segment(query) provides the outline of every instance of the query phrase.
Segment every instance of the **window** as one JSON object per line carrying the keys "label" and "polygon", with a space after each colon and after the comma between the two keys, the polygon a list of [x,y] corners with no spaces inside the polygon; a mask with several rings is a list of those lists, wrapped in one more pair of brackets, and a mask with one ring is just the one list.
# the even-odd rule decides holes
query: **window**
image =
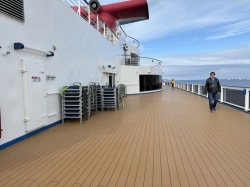
{"label": "window", "polygon": [[155,90],[161,89],[162,87],[162,82],[161,84],[162,79],[162,76],[160,75],[140,75],[140,92]]}

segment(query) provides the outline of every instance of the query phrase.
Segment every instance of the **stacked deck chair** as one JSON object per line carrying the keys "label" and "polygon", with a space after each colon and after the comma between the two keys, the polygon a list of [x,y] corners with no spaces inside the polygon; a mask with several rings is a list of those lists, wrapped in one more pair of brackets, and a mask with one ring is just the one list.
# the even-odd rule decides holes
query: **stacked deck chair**
{"label": "stacked deck chair", "polygon": [[62,91],[60,93],[62,97],[62,121],[64,124],[64,120],[67,118],[80,118],[80,123],[82,123],[82,87],[78,85],[75,85],[71,86],[64,86]]}
{"label": "stacked deck chair", "polygon": [[82,89],[82,115],[88,120],[90,118],[91,108],[92,108],[91,101],[91,97],[90,86],[83,86]]}
{"label": "stacked deck chair", "polygon": [[104,87],[101,89],[102,101],[102,111],[103,111],[105,107],[105,109],[110,108],[115,108],[113,109],[117,110],[117,92],[116,87]]}

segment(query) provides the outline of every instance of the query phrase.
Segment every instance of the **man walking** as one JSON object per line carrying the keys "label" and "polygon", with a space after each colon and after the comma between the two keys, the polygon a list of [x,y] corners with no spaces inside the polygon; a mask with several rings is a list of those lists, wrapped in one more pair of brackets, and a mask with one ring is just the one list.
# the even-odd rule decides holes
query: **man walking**
{"label": "man walking", "polygon": [[209,103],[210,112],[216,111],[216,106],[219,99],[219,95],[217,94],[220,94],[221,90],[221,88],[220,84],[219,79],[215,77],[215,72],[211,72],[210,74],[210,78],[207,79],[205,85],[205,93],[208,93],[208,97]]}

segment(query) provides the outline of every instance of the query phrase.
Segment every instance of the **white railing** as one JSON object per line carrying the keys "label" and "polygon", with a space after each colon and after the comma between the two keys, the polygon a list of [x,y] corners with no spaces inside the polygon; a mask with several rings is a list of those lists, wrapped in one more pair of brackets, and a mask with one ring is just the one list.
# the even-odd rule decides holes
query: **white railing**
{"label": "white railing", "polygon": [[116,43],[119,39],[119,35],[118,35],[112,31],[112,29],[100,18],[98,14],[91,11],[87,1],[85,0],[63,0],[66,4],[70,6],[75,12],[85,20],[98,31],[108,40],[113,43]]}
{"label": "white railing", "polygon": [[128,44],[132,45],[135,47],[139,48],[140,46],[140,42],[132,37],[128,36],[122,28],[121,26],[117,27],[116,32],[115,34],[110,27],[102,20],[98,14],[90,10],[90,7],[87,1],[85,0],[63,0],[66,4],[70,6],[75,12],[85,20],[98,31],[108,40],[114,44],[115,43],[120,39],[120,36],[124,37],[124,38]]}
{"label": "white railing", "polygon": [[153,67],[157,67],[161,66],[162,62],[159,60],[147,57],[143,57],[139,56],[134,57],[130,55],[122,55],[121,58],[121,63],[120,63],[121,65],[134,66],[142,66]]}
{"label": "white railing", "polygon": [[[221,86],[221,94],[218,96],[220,97],[219,99],[221,103],[224,103],[235,107],[240,108],[246,111],[246,112],[250,111],[250,88],[237,87],[227,86]],[[187,91],[191,93],[196,94],[200,96],[208,98],[208,94],[206,93],[205,92],[205,85],[197,84],[192,84],[182,83],[176,82],[174,87],[178,88],[182,90]],[[244,90],[245,90],[246,94],[242,93],[243,91]],[[169,83],[165,84],[168,85],[172,85]]]}

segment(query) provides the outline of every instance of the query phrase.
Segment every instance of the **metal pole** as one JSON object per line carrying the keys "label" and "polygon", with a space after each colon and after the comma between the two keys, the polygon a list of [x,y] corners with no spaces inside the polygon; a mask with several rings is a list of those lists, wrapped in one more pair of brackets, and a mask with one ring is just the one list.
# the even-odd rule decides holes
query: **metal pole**
{"label": "metal pole", "polygon": [[97,15],[97,29],[99,32],[99,15]]}
{"label": "metal pole", "polygon": [[104,22],[103,24],[104,30],[103,35],[105,36],[106,29],[104,28],[106,27]]}
{"label": "metal pole", "polygon": [[81,9],[80,11],[81,7],[80,4],[80,0],[78,0],[78,11],[77,12],[80,16],[81,14]]}
{"label": "metal pole", "polygon": [[246,89],[245,102],[245,112],[248,112],[250,108],[249,103],[249,95],[250,89]]}
{"label": "metal pole", "polygon": [[89,25],[91,23],[90,12],[90,4],[88,7],[88,19]]}
{"label": "metal pole", "polygon": [[224,89],[222,85],[221,87],[220,100],[221,103],[223,103],[224,99]]}

